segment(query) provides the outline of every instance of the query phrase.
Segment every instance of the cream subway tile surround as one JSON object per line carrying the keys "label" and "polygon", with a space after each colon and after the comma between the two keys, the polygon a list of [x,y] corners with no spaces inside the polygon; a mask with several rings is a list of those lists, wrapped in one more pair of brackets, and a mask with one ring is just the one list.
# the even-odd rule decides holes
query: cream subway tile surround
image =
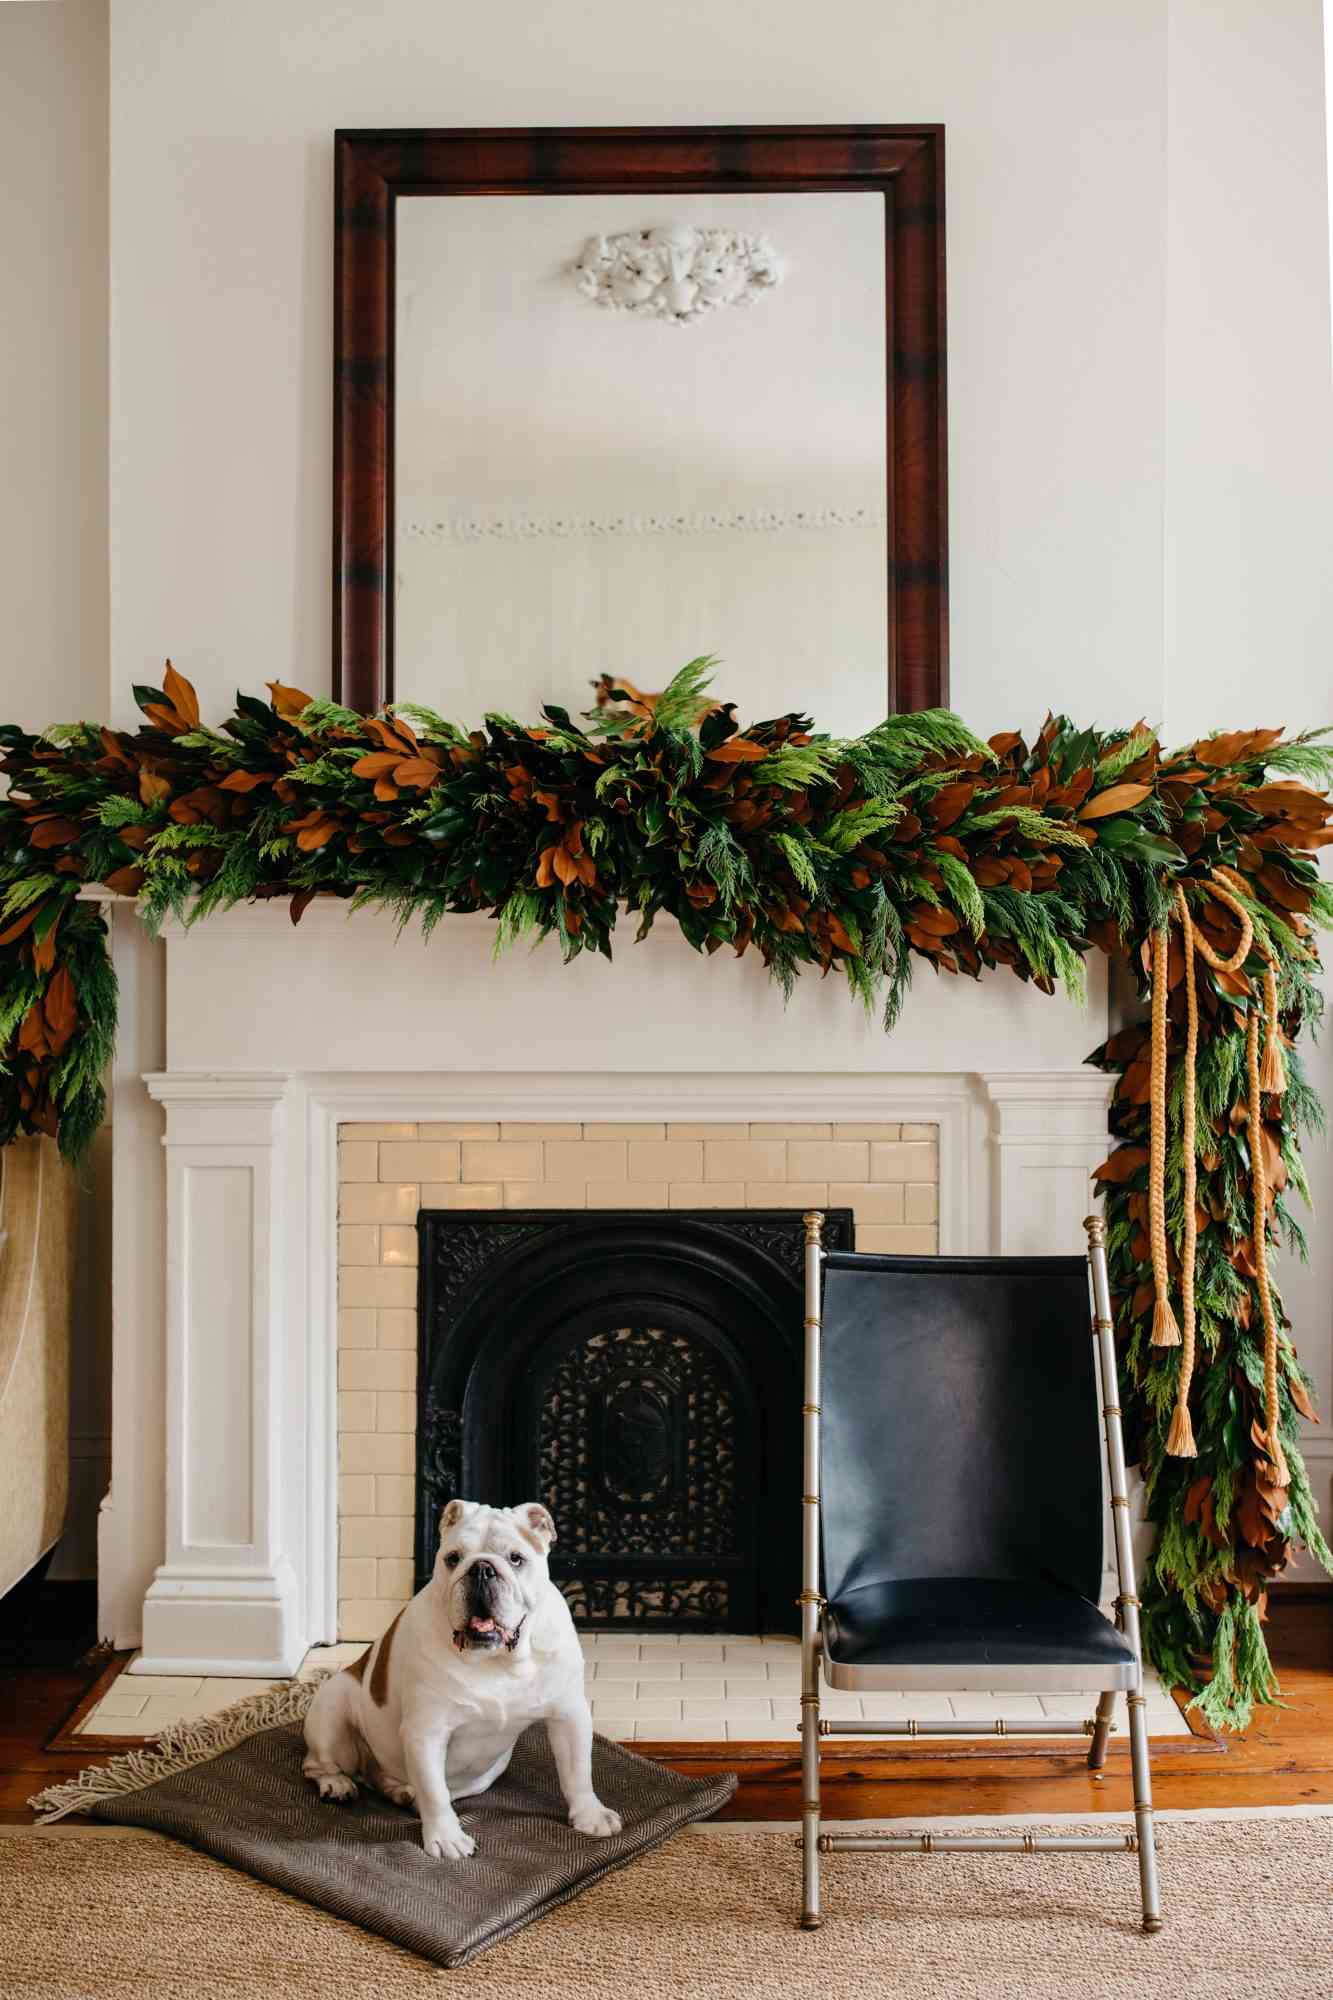
{"label": "cream subway tile surround", "polygon": [[628,1150],[628,1171],[630,1179],[636,1181],[697,1182],[703,1179],[703,1141],[656,1140],[630,1143]]}
{"label": "cream subway tile surround", "polygon": [[406,1143],[384,1143],[379,1146],[379,1180],[386,1182],[450,1182],[459,1179],[460,1163],[460,1147],[458,1142],[446,1141],[416,1142]]}
{"label": "cream subway tile surround", "polygon": [[710,1182],[786,1179],[787,1175],[787,1142],[770,1140],[758,1141],[743,1137],[726,1140],[710,1140],[705,1142],[704,1180]]}
{"label": "cream subway tile surround", "polygon": [[666,1127],[664,1123],[587,1123],[582,1128],[582,1135],[586,1140],[595,1141],[607,1140],[640,1141],[664,1140],[666,1136]]}
{"label": "cream subway tile surround", "polygon": [[[464,1142],[462,1154],[462,1177],[464,1181],[536,1181],[543,1177],[542,1143],[538,1141],[528,1142]],[[432,1180],[446,1177],[430,1175],[425,1177]]]}
{"label": "cream subway tile surround", "polygon": [[[937,1249],[938,1152],[934,1125],[821,1123],[603,1122],[585,1124],[450,1122],[344,1124],[339,1132],[339,1636],[346,1642],[378,1637],[411,1591],[415,1452],[417,1217],[420,1209],[548,1209],[555,1213],[603,1209],[852,1208],[861,1249],[928,1255]],[[629,1703],[625,1734],[746,1734],[791,1733],[781,1704],[794,1705],[794,1646],[746,1641],[678,1641],[667,1634],[643,1645],[627,1635],[602,1635],[588,1648],[601,1702]],[[663,1691],[684,1673],[685,1684],[671,1701]]]}
{"label": "cream subway tile surround", "polygon": [[673,1209],[741,1208],[745,1207],[745,1182],[683,1183],[669,1184],[669,1206]]}
{"label": "cream subway tile surround", "polygon": [[413,1225],[421,1200],[421,1184],[413,1182],[395,1184],[344,1182],[339,1194],[339,1219],[342,1224]]}

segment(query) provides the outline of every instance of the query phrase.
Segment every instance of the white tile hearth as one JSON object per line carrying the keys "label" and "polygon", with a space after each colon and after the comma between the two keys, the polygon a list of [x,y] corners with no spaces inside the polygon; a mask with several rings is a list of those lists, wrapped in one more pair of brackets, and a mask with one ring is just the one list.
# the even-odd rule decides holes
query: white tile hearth
{"label": "white tile hearth", "polygon": [[[617,1740],[663,1742],[794,1741],[798,1735],[799,1651],[794,1639],[727,1635],[659,1635],[642,1641],[628,1634],[585,1635],[586,1686],[597,1730]],[[278,1682],[133,1674],[123,1673],[79,1726],[81,1736],[151,1737],[173,1722],[197,1720]],[[1088,1696],[943,1693],[869,1697],[825,1689],[821,1704],[828,1717],[853,1720],[873,1713],[886,1718],[1005,1720],[1021,1738],[1023,1718],[1069,1717],[1072,1736],[1093,1707]],[[1190,1734],[1185,1718],[1155,1675],[1146,1679],[1149,1733],[1155,1737]],[[311,1649],[300,1670],[301,1678],[359,1657],[363,1641]]]}

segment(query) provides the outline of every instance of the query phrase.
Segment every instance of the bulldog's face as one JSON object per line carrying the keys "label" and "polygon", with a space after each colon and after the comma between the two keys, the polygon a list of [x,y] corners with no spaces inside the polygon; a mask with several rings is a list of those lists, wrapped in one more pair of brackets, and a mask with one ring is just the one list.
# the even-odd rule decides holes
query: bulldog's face
{"label": "bulldog's face", "polygon": [[537,1502],[506,1509],[453,1499],[443,1511],[435,1575],[445,1593],[453,1641],[459,1651],[512,1652],[520,1644],[528,1618],[549,1586],[547,1554],[556,1537],[554,1523],[547,1509]]}

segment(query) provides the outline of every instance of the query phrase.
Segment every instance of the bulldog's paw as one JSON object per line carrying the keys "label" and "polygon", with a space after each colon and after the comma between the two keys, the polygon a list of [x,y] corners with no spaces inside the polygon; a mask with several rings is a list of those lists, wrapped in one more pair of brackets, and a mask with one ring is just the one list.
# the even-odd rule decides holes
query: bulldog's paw
{"label": "bulldog's paw", "polygon": [[406,1808],[411,1807],[415,1802],[415,1792],[409,1784],[391,1784],[385,1787],[385,1795],[388,1800],[398,1806]]}
{"label": "bulldog's paw", "polygon": [[622,1831],[622,1821],[617,1813],[595,1799],[570,1809],[570,1823],[574,1829],[585,1835],[596,1838],[607,1838]]}
{"label": "bulldog's paw", "polygon": [[425,1853],[432,1858],[449,1859],[461,1859],[471,1857],[476,1851],[476,1841],[465,1832],[455,1816],[423,1825],[422,1836]]}
{"label": "bulldog's paw", "polygon": [[345,1801],[355,1797],[358,1790],[356,1781],[346,1774],[339,1773],[331,1775],[319,1776],[315,1780],[321,1798],[326,1800]]}

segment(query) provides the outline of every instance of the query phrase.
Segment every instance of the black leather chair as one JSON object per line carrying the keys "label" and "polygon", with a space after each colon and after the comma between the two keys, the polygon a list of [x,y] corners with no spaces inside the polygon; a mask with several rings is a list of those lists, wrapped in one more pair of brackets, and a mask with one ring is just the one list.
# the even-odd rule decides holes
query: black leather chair
{"label": "black leather chair", "polygon": [[[821,1736],[1005,1733],[1004,1722],[820,1719],[820,1687],[870,1691],[1085,1692],[1096,1700],[1088,1762],[1103,1766],[1115,1694],[1127,1695],[1136,1819],[1135,1834],[1061,1839],[1055,1846],[1138,1851],[1145,1930],[1160,1930],[1138,1621],[1102,1222],[1090,1220],[1088,1258],[893,1258],[821,1249],[819,1215],[807,1221],[804,1579],[802,1592],[803,1928],[819,1928],[819,1855],[834,1850],[1032,1849],[1034,1836],[820,1834],[819,1749]],[[1115,1625],[1100,1613],[1104,1510],[1099,1415],[1115,1532],[1120,1592]],[[1023,1720],[1022,1734],[1071,1734],[1065,1720]]]}

